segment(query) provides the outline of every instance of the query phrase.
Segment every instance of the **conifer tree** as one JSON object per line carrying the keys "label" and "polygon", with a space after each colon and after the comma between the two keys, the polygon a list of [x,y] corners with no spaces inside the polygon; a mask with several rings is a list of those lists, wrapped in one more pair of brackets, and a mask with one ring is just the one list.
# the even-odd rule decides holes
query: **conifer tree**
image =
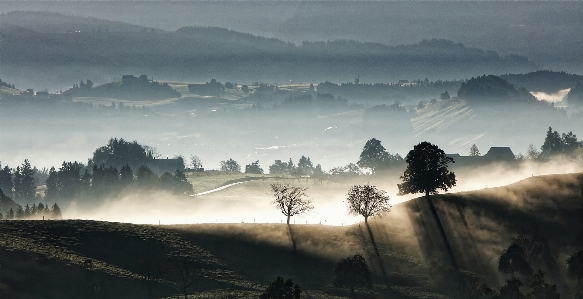
{"label": "conifer tree", "polygon": [[51,167],[47,178],[45,182],[46,187],[45,194],[45,200],[56,200],[58,197],[58,173],[55,169],[54,167]]}
{"label": "conifer tree", "polygon": [[61,209],[60,208],[57,203],[54,203],[51,210],[52,218],[57,219],[61,219],[62,217]]}
{"label": "conifer tree", "polygon": [[12,174],[12,170],[6,165],[4,168],[0,169],[0,189],[2,189],[5,195],[11,198],[13,197],[13,187]]}
{"label": "conifer tree", "polygon": [[30,208],[28,204],[26,204],[24,210],[24,218],[29,218],[31,216],[31,212]]}

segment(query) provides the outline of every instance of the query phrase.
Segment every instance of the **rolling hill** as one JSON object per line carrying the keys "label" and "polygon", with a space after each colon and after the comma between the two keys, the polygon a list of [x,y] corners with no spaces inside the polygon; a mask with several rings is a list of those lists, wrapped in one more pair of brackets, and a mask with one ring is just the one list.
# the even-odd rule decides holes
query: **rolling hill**
{"label": "rolling hill", "polygon": [[[517,238],[541,245],[544,250],[529,256],[532,268],[545,270],[547,281],[557,285],[562,297],[569,298],[576,290],[575,282],[567,278],[563,260],[582,246],[583,174],[570,174],[533,177],[508,186],[470,192],[423,197],[395,206],[388,215],[371,220],[369,229],[362,223],[350,226],[300,225],[260,224],[209,224],[157,226],[75,220],[51,221],[0,221],[0,256],[2,260],[0,294],[13,298],[142,298],[148,296],[148,284],[154,298],[167,298],[178,293],[179,280],[174,275],[176,266],[189,259],[199,275],[191,291],[198,298],[255,298],[275,276],[290,277],[302,286],[305,298],[346,298],[350,291],[331,286],[336,260],[359,252],[365,256],[374,274],[374,289],[357,291],[358,296],[388,298],[452,298],[470,292],[471,284],[456,284],[455,281],[478,281],[499,289],[507,277],[496,271],[498,255]],[[438,230],[437,220],[441,223],[443,234]]]}

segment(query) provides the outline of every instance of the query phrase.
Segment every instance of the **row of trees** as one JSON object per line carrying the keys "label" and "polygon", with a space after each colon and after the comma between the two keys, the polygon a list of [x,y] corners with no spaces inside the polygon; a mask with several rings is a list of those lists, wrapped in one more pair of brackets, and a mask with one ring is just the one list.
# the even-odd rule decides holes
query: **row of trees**
{"label": "row of trees", "polygon": [[56,202],[50,208],[48,204],[46,205],[41,202],[38,205],[34,204],[30,207],[27,203],[23,208],[21,205],[17,205],[16,209],[12,208],[4,212],[0,210],[0,220],[27,219],[62,219],[62,213],[60,208]]}
{"label": "row of trees", "polygon": [[0,189],[2,189],[5,195],[15,199],[29,202],[34,200],[37,186],[35,180],[36,169],[31,166],[29,160],[25,159],[23,163],[14,170],[6,165],[4,168],[0,168]]}
{"label": "row of trees", "polygon": [[[399,195],[420,193],[431,194],[436,194],[441,189],[445,191],[456,185],[455,173],[448,171],[448,164],[454,162],[452,158],[446,156],[444,152],[439,147],[428,142],[423,142],[413,147],[406,157],[407,167],[402,177],[403,183],[398,184]],[[351,186],[347,194],[347,203],[350,214],[363,216],[367,224],[368,218],[390,210],[389,198],[385,191],[379,190],[374,186],[368,184]],[[292,216],[307,213],[313,209],[312,201],[306,198],[306,187],[300,187],[277,183],[270,185],[272,194],[275,198],[273,203],[287,218],[288,225]]]}
{"label": "row of trees", "polygon": [[[320,164],[314,166],[310,158],[303,155],[296,166],[291,158],[287,162],[279,160],[275,160],[274,164],[269,166],[269,173],[276,175],[287,175],[299,177],[304,176],[310,176],[318,178],[323,177],[325,174]],[[221,171],[241,172],[241,167],[235,160],[231,159],[220,161],[220,167]],[[245,166],[245,173],[254,174],[264,174],[264,170],[260,165],[258,160]]]}
{"label": "row of trees", "polygon": [[128,164],[122,166],[120,170],[113,166],[107,167],[103,165],[100,166],[94,165],[91,172],[78,162],[63,162],[62,166],[57,171],[53,166],[49,171],[49,175],[46,181],[45,199],[52,201],[68,201],[78,198],[101,198],[118,195],[125,190],[129,188],[134,188],[142,190],[150,190],[155,189],[168,191],[176,195],[191,195],[195,193],[192,185],[187,179],[183,171],[177,170],[173,173],[166,172],[158,177],[151,169],[143,165],[139,167],[135,174],[132,169]]}

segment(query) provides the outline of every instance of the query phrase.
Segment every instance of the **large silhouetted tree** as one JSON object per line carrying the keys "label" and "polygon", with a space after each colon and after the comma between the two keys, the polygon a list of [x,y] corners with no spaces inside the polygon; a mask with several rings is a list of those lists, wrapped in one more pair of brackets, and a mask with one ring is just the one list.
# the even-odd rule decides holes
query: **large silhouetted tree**
{"label": "large silhouetted tree", "polygon": [[439,147],[428,142],[423,142],[414,146],[414,149],[409,152],[406,157],[406,161],[408,164],[403,176],[400,177],[404,182],[398,185],[399,195],[423,193],[427,196],[438,193],[438,189],[442,189],[445,191],[456,185],[456,178],[454,173],[448,170],[448,163],[454,163],[452,158],[446,156],[444,152]]}
{"label": "large silhouetted tree", "polygon": [[289,225],[291,217],[309,212],[313,209],[313,205],[311,204],[311,200],[306,198],[307,196],[305,192],[308,188],[291,186],[288,184],[283,184],[275,183],[277,184],[270,184],[272,193],[275,198],[273,203],[287,218],[287,224]]}
{"label": "large silhouetted tree", "polygon": [[350,188],[347,195],[347,201],[349,213],[353,215],[360,215],[365,218],[365,222],[368,226],[368,218],[377,215],[381,213],[390,211],[391,206],[389,202],[389,196],[387,196],[385,191],[379,190],[374,186],[366,184],[364,185],[355,185]]}
{"label": "large silhouetted tree", "polygon": [[340,287],[344,286],[350,288],[352,297],[354,297],[354,293],[355,287],[361,286],[369,288],[372,288],[372,275],[364,257],[357,253],[356,255],[341,259],[337,264],[334,271],[335,278],[334,279],[334,285]]}

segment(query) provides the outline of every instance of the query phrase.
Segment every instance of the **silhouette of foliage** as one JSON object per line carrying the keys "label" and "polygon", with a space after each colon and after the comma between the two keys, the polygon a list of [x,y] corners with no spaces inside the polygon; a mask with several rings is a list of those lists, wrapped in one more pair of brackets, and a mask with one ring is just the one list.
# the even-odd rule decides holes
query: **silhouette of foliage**
{"label": "silhouette of foliage", "polygon": [[8,165],[7,165],[0,169],[0,189],[2,189],[3,190],[5,195],[9,197],[13,197],[13,188],[12,171]]}
{"label": "silhouette of foliage", "polygon": [[296,170],[296,175],[299,176],[308,175],[312,175],[314,168],[313,163],[312,163],[310,158],[302,155],[303,156],[299,159],[298,164]]}
{"label": "silhouette of foliage", "polygon": [[35,198],[36,190],[36,184],[34,178],[35,172],[30,163],[28,159],[25,159],[23,163],[16,170],[14,174],[13,185],[14,190],[13,195],[15,200],[31,201]]}
{"label": "silhouette of foliage", "polygon": [[191,163],[191,167],[194,169],[198,169],[203,168],[202,162],[200,158],[199,157],[195,155],[191,155],[190,159]]}
{"label": "silhouette of foliage", "polygon": [[107,167],[113,166],[119,169],[127,164],[133,169],[138,169],[141,165],[146,165],[153,160],[156,153],[154,149],[147,146],[140,145],[137,141],[129,142],[123,139],[113,138],[109,140],[107,145],[98,148],[93,154],[92,162],[96,165],[103,165]]}
{"label": "silhouette of foliage", "polygon": [[517,272],[523,275],[531,275],[533,271],[531,267],[525,258],[524,249],[520,246],[516,244],[511,244],[508,248],[504,250],[499,258],[498,263],[498,270],[504,273],[511,274],[511,277],[514,277],[514,273]]}
{"label": "silhouette of foliage", "polygon": [[578,281],[583,282],[583,250],[578,250],[566,260],[566,263],[569,276],[577,280]]}
{"label": "silhouette of foliage", "polygon": [[221,171],[237,172],[241,172],[241,168],[239,164],[234,160],[231,158],[227,160],[225,160],[220,162],[220,167]]}
{"label": "silhouette of foliage", "polygon": [[398,184],[399,191],[398,195],[413,194],[423,192],[427,195],[438,193],[438,189],[442,189],[446,191],[451,187],[455,186],[456,182],[455,173],[448,171],[448,163],[454,163],[452,158],[446,156],[444,152],[439,147],[428,142],[423,142],[414,146],[413,150],[409,151],[405,159],[408,164],[403,176],[399,177],[405,182]]}
{"label": "silhouette of foliage", "polygon": [[557,289],[557,285],[551,285],[547,283],[544,279],[545,273],[538,269],[538,272],[533,274],[530,278],[529,289],[526,295],[526,298],[531,299],[559,299],[560,295]]}
{"label": "silhouette of foliage", "polygon": [[481,156],[481,154],[478,148],[474,143],[470,148],[470,156]]}
{"label": "silhouette of foliage", "polygon": [[301,289],[298,284],[294,284],[291,278],[284,281],[282,277],[279,276],[271,282],[264,292],[260,295],[259,299],[301,299]]}
{"label": "silhouette of foliage", "polygon": [[376,170],[389,160],[389,154],[383,146],[382,146],[380,141],[374,138],[367,141],[360,155],[357,165],[363,168],[370,168],[373,174],[375,174]]}
{"label": "silhouette of foliage", "polygon": [[360,215],[364,217],[367,224],[368,218],[383,213],[389,212],[391,207],[389,203],[389,196],[387,196],[385,191],[379,190],[374,186],[366,184],[364,185],[355,185],[350,188],[347,195],[347,201],[349,213],[353,215]]}
{"label": "silhouette of foliage", "polygon": [[270,165],[269,168],[269,172],[270,174],[281,175],[289,175],[294,174],[296,166],[294,164],[291,158],[290,158],[288,162],[283,162],[280,160],[275,160],[274,164]]}
{"label": "silhouette of foliage", "polygon": [[355,286],[356,287],[360,286],[368,288],[372,288],[372,274],[364,258],[360,253],[340,260],[336,265],[334,272],[335,277],[334,281],[334,285],[340,287],[344,286],[350,288],[352,297],[354,297]]}
{"label": "silhouette of foliage", "polygon": [[312,176],[315,179],[320,181],[320,184],[326,178],[326,174],[322,169],[321,165],[319,163],[314,169]]}
{"label": "silhouette of foliage", "polygon": [[569,155],[573,153],[576,149],[580,147],[580,144],[578,143],[577,136],[571,132],[564,134],[560,135],[557,131],[553,131],[551,126],[549,127],[543,144],[541,147],[541,151],[540,156],[545,158],[549,158],[560,154]]}
{"label": "silhouette of foliage", "polygon": [[507,280],[505,285],[500,288],[498,298],[503,299],[522,299],[526,297],[521,293],[520,288],[523,284],[520,279],[516,278],[512,278],[508,280]]}
{"label": "silhouette of foliage", "polygon": [[262,168],[260,167],[258,159],[257,161],[250,163],[252,164],[247,164],[245,168],[245,173],[256,174],[263,174],[264,172]]}
{"label": "silhouette of foliage", "polygon": [[308,188],[291,186],[288,184],[282,184],[276,183],[270,185],[272,194],[275,198],[272,203],[287,217],[287,224],[289,225],[291,216],[300,215],[309,212],[314,208],[310,199],[306,199],[307,196],[305,192]]}

